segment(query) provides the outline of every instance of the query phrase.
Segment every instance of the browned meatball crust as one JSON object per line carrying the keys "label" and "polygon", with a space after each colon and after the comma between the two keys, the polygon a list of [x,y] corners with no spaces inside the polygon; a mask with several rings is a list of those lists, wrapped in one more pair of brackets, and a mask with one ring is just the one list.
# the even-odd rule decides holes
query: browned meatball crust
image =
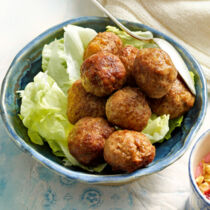
{"label": "browned meatball crust", "polygon": [[182,115],[186,112],[194,105],[195,99],[195,98],[185,85],[183,81],[182,82],[180,78],[177,78],[169,91],[165,96],[159,99],[150,99],[150,106],[153,112],[157,114],[157,115],[170,114],[170,119],[172,119],[178,117]]}
{"label": "browned meatball crust", "polygon": [[112,96],[111,95],[107,101],[105,109],[106,110],[106,114],[108,121],[122,128],[140,131],[144,129],[146,126],[151,115],[151,111],[147,101],[143,93],[137,88],[126,87],[122,89],[115,92]]}
{"label": "browned meatball crust", "polygon": [[69,121],[73,124],[74,124],[80,119],[84,117],[90,116],[93,117],[104,117],[105,115],[105,107],[106,99],[100,97],[100,98],[96,96],[86,92],[82,85],[82,84],[81,80],[77,80],[77,81],[73,83],[72,87],[69,89],[68,94],[68,99],[67,114]]}
{"label": "browned meatball crust", "polygon": [[131,172],[143,167],[147,165],[152,162],[155,156],[155,148],[151,143],[147,137],[143,134],[139,132],[126,130],[120,130],[112,133],[106,141],[105,143],[104,150],[104,159],[105,159],[107,163],[111,165],[113,170],[119,170],[127,172]]}
{"label": "browned meatball crust", "polygon": [[116,55],[118,55],[120,50],[121,50],[122,46],[123,46],[122,41],[119,37],[112,32],[101,32],[103,33],[98,33],[94,39],[89,43],[85,51],[84,55],[84,59],[85,59],[98,52],[102,51],[106,51]]}
{"label": "browned meatball crust", "polygon": [[86,117],[79,120],[71,131],[68,138],[68,144],[69,152],[81,163],[85,165],[95,165],[103,161],[103,152],[105,141],[110,135],[114,130],[114,128],[110,127],[108,123],[105,119],[101,118],[98,118]]}
{"label": "browned meatball crust", "polygon": [[88,92],[100,97],[104,96],[109,95],[115,90],[119,89],[122,87],[126,80],[126,71],[124,66],[119,58],[119,57],[107,52],[100,52],[98,53],[93,55],[84,61],[81,67],[81,77],[83,86],[87,92]]}
{"label": "browned meatball crust", "polygon": [[170,58],[168,54],[164,51],[158,48],[146,48],[141,50],[140,50],[137,55],[134,64],[134,69],[133,74],[136,80],[136,82],[140,89],[148,96],[152,98],[160,98],[164,96],[169,90],[176,79],[177,75],[177,71]]}
{"label": "browned meatball crust", "polygon": [[139,50],[136,48],[130,45],[125,46],[127,47],[122,48],[121,52],[120,50],[119,56],[125,67],[127,72],[127,83],[131,85],[135,84],[135,80],[132,75],[132,73],[134,66],[134,62],[137,54]]}

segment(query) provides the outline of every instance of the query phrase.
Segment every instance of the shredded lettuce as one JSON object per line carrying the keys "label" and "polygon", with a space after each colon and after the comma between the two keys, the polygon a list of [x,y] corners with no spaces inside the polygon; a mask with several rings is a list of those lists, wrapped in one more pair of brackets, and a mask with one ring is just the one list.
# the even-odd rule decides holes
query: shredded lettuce
{"label": "shredded lettuce", "polygon": [[71,84],[75,81],[80,78],[80,68],[83,61],[83,57],[84,51],[88,44],[97,34],[93,29],[76,26],[72,25],[69,25],[63,29],[65,30],[64,37],[64,50],[66,55],[67,67],[67,71],[69,75],[69,79]]}
{"label": "shredded lettuce", "polygon": [[69,75],[67,71],[67,68],[66,55],[64,51],[64,39],[62,38],[63,39],[55,40],[49,44],[45,45],[42,52],[42,67],[43,71],[46,71],[48,75],[52,77],[56,82],[59,87],[61,88],[64,93],[68,93],[67,92],[71,84],[70,80],[69,79]]}
{"label": "shredded lettuce", "polygon": [[28,135],[33,143],[40,145],[43,145],[46,141],[50,147],[55,155],[60,157],[64,157],[68,159],[69,164],[80,167],[86,170],[93,172],[99,172],[105,168],[106,164],[102,164],[95,167],[88,167],[84,166],[77,161],[69,152],[67,139],[69,133],[73,127],[73,125],[69,123],[66,113],[67,107],[67,97],[58,86],[56,83],[47,73],[39,72],[34,78],[34,82],[31,82],[26,86],[25,90],[19,91],[22,101],[20,112],[20,118],[27,129],[28,127]]}
{"label": "shredded lettuce", "polygon": [[[169,130],[167,134],[165,136],[163,140],[165,139],[167,140],[171,138],[171,135],[175,128],[180,127],[181,127],[181,124],[184,118],[183,115],[174,119],[170,119],[169,122]],[[161,140],[160,144],[162,142]]]}
{"label": "shredded lettuce", "polygon": [[167,140],[171,138],[171,135],[174,130],[178,127],[180,127],[184,117],[183,116],[183,115],[177,118],[173,119],[169,119],[169,115],[166,115],[158,116],[154,114],[152,114],[151,118],[150,118],[146,127],[142,132],[143,133],[149,138],[152,144],[157,143],[161,143],[165,140]]}
{"label": "shredded lettuce", "polygon": [[97,34],[93,29],[76,26],[72,25],[69,25],[64,28],[65,32],[64,33],[64,38],[57,40],[55,40],[49,44],[45,45],[42,52],[42,69],[55,80],[58,85],[66,95],[69,88],[76,80],[80,78],[80,67],[82,63],[84,51],[88,44]]}
{"label": "shredded lettuce", "polygon": [[45,140],[48,143],[55,154],[61,151],[60,144],[66,144],[67,138],[69,132],[73,126],[69,122],[67,118],[66,112],[67,106],[67,97],[62,91],[51,77],[45,73],[39,72],[34,78],[34,82],[30,82],[23,91],[20,91],[20,95],[22,99],[22,102],[20,112],[23,124],[28,128],[28,134],[32,142],[36,144],[43,145]]}
{"label": "shredded lettuce", "polygon": [[[152,40],[148,41],[141,41],[134,38],[129,35],[125,32],[121,30],[116,27],[112,26],[107,26],[106,29],[106,31],[109,31],[114,33],[120,37],[122,41],[125,46],[127,45],[131,45],[139,49],[146,48],[156,48],[158,47]],[[149,31],[144,32],[140,31],[136,31],[134,32],[137,36],[138,35],[148,38],[153,38],[153,34]]]}
{"label": "shredded lettuce", "polygon": [[152,144],[157,142],[163,139],[166,134],[168,133],[169,129],[169,115],[166,115],[158,116],[154,114],[151,116],[146,127],[142,132],[144,134],[149,138]]}

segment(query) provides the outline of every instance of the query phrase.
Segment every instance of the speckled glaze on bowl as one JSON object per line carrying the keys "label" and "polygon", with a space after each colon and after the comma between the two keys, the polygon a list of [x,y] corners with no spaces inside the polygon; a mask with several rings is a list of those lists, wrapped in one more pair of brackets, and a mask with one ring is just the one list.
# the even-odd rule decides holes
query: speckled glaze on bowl
{"label": "speckled glaze on bowl", "polygon": [[34,76],[41,70],[41,54],[43,46],[57,38],[61,38],[63,35],[63,27],[69,24],[73,24],[94,29],[99,32],[105,30],[106,25],[114,25],[108,18],[96,17],[80,17],[82,18],[73,19],[55,26],[46,31],[33,40],[18,53],[14,59],[3,81],[1,92],[1,115],[11,139],[24,151],[28,153],[44,165],[61,175],[87,183],[104,184],[121,184],[135,180],[142,176],[154,173],[163,169],[174,162],[183,155],[190,144],[191,140],[203,121],[207,106],[207,91],[205,78],[199,65],[189,52],[171,38],[156,30],[147,26],[137,23],[130,22],[122,20],[122,23],[132,30],[148,30],[152,32],[155,37],[160,37],[165,39],[172,43],[181,55],[186,63],[189,69],[195,73],[196,81],[196,90],[197,92],[195,106],[186,114],[181,128],[174,131],[173,136],[170,140],[164,142],[156,145],[156,156],[154,161],[145,168],[141,169],[129,174],[113,174],[108,167],[102,174],[92,174],[73,167],[67,168],[61,165],[61,160],[53,155],[47,145],[43,146],[39,146],[31,143],[27,135],[27,131],[18,116],[20,108],[20,99],[15,91],[24,89],[27,84],[32,81]]}
{"label": "speckled glaze on bowl", "polygon": [[194,145],[190,154],[188,166],[188,172],[189,174],[191,191],[189,200],[188,201],[187,206],[186,208],[190,210],[198,210],[196,209],[203,210],[209,210],[210,208],[210,200],[207,199],[199,189],[196,183],[195,178],[195,171],[197,167],[200,162],[206,155],[210,153],[210,129],[200,136]]}

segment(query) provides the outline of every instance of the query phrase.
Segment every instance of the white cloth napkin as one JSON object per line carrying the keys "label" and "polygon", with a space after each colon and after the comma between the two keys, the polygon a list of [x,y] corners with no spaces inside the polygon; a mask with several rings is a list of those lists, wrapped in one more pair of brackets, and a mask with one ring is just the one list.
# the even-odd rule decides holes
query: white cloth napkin
{"label": "white cloth napkin", "polygon": [[101,0],[101,2],[115,17],[128,20],[142,23],[150,26],[170,36],[189,50],[192,54],[202,66],[204,72],[208,83],[208,88],[210,92],[210,1],[206,0],[128,0],[130,1],[122,0]]}

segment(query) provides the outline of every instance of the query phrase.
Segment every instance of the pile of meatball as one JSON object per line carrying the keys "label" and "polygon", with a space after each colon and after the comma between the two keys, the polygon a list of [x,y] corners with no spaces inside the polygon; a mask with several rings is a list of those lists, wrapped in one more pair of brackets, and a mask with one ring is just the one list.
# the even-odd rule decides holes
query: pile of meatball
{"label": "pile of meatball", "polygon": [[88,45],[84,54],[84,60],[80,70],[81,76],[81,80],[77,80],[71,87],[68,92],[68,106],[67,113],[69,121],[75,125],[69,134],[68,141],[69,152],[82,164],[89,166],[94,166],[105,161],[111,166],[113,171],[131,172],[146,166],[153,161],[155,154],[155,148],[150,141],[141,131],[145,128],[152,113],[159,115],[170,114],[170,119],[181,116],[193,106],[195,99],[183,82],[179,76],[176,69],[167,53],[158,48],[146,48],[140,50],[132,46],[123,46],[122,40],[118,36],[111,32],[101,32]]}

